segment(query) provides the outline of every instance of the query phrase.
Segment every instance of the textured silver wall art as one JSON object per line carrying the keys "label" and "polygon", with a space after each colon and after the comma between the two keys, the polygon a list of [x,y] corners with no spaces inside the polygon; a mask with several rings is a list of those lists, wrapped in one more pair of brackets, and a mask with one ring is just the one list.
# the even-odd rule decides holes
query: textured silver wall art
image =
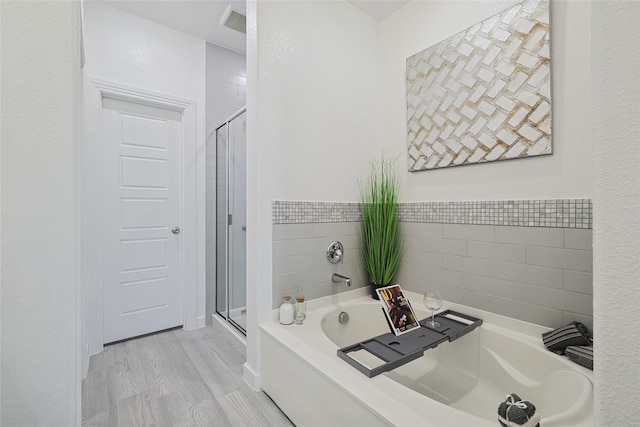
{"label": "textured silver wall art", "polygon": [[542,155],[552,154],[549,28],[549,5],[547,1],[526,1],[489,18],[407,59],[408,169],[414,171]]}

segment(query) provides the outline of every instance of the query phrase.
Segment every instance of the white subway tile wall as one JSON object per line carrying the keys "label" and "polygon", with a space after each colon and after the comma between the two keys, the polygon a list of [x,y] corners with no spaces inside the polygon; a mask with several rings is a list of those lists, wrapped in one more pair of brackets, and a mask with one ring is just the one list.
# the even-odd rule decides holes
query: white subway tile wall
{"label": "white subway tile wall", "polygon": [[[272,305],[274,309],[282,303],[283,295],[288,293],[295,296],[299,287],[303,287],[303,292],[306,299],[313,299],[369,285],[360,256],[360,222],[342,222],[335,223],[273,224],[273,298]],[[332,264],[326,259],[326,250],[330,243],[335,240],[340,241],[344,248],[344,258],[340,263]],[[352,279],[352,285],[347,289],[344,285],[332,283],[331,279],[332,273],[339,273]]]}
{"label": "white subway tile wall", "polygon": [[[470,228],[454,230],[459,225],[445,224],[430,224],[441,227],[442,238],[433,238],[434,228],[429,229],[429,237],[422,237],[423,248],[412,247],[404,259],[396,280],[405,288],[417,292],[422,292],[428,288],[440,290],[445,299],[550,327],[558,327],[573,320],[580,320],[592,329],[592,251],[585,241],[591,241],[591,230],[564,229],[541,227],[489,226],[463,226]],[[401,223],[401,233],[415,240],[417,227],[412,223]],[[576,245],[575,231],[580,231],[579,244],[585,249],[573,249]],[[443,257],[441,268],[433,263],[434,255]],[[453,255],[452,248],[457,248]]]}
{"label": "white subway tile wall", "polygon": [[[442,291],[444,299],[553,328],[575,320],[580,321],[592,329],[592,268],[591,229],[575,228],[577,223],[574,218],[573,227],[541,227],[502,225],[478,225],[407,221],[401,222],[400,229],[406,250],[396,281],[406,289],[421,293],[428,288]],[[312,299],[343,291],[347,289],[331,283],[330,274],[336,272],[352,277],[355,287],[367,286],[367,277],[360,259],[360,223],[356,221],[342,222],[309,222],[308,218],[315,217],[307,209],[289,210],[287,221],[299,221],[303,223],[278,223],[283,217],[276,218],[276,201],[274,207],[274,235],[273,308],[279,305],[283,294],[295,292],[298,286],[303,286],[307,298]],[[340,240],[345,246],[345,262],[335,265],[330,264],[325,257],[326,246],[333,240]],[[341,218],[345,211],[331,214],[331,206],[351,205],[328,202],[322,211],[323,217]],[[305,204],[309,202],[288,202],[292,208],[297,203]],[[588,214],[590,219],[591,202],[587,201]]]}
{"label": "white subway tile wall", "polygon": [[246,104],[246,57],[242,54],[211,43],[207,43],[206,53],[207,57],[207,82],[206,86],[207,94],[206,102],[207,116],[207,135],[218,127],[233,114]]}

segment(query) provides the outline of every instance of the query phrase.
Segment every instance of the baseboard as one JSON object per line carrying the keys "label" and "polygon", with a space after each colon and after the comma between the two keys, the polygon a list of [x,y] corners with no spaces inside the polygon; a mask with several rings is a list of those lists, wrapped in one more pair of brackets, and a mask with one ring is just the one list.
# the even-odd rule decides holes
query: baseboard
{"label": "baseboard", "polygon": [[246,361],[243,366],[243,380],[252,390],[257,392],[262,390],[261,377],[260,375],[255,373],[251,367],[250,367]]}
{"label": "baseboard", "polygon": [[197,324],[196,328],[201,328],[206,326],[206,314],[205,316],[199,317],[197,319]]}
{"label": "baseboard", "polygon": [[101,353],[104,349],[104,345],[100,343],[94,341],[87,343],[85,347],[85,352],[83,355],[82,365],[83,373],[83,379],[87,377],[89,366],[91,356]]}

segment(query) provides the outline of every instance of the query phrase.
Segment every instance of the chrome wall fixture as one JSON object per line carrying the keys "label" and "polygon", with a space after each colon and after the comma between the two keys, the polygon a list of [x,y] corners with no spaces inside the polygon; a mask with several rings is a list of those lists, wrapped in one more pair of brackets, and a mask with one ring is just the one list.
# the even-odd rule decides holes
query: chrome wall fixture
{"label": "chrome wall fixture", "polygon": [[342,261],[344,250],[343,246],[339,241],[334,241],[329,244],[326,252],[326,256],[329,262],[333,264],[340,263],[338,262]]}

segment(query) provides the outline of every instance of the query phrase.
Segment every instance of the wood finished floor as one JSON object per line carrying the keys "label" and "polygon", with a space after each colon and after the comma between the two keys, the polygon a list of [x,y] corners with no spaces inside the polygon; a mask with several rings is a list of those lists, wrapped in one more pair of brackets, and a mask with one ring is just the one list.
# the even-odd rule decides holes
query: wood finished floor
{"label": "wood finished floor", "polygon": [[222,327],[214,324],[194,331],[173,330],[108,346],[101,353],[90,358],[89,372],[83,384],[82,408],[83,412],[83,426],[131,427],[136,426],[235,426],[289,426],[293,425],[273,402],[262,392],[253,392],[242,380],[242,366],[245,361],[245,348]]}

